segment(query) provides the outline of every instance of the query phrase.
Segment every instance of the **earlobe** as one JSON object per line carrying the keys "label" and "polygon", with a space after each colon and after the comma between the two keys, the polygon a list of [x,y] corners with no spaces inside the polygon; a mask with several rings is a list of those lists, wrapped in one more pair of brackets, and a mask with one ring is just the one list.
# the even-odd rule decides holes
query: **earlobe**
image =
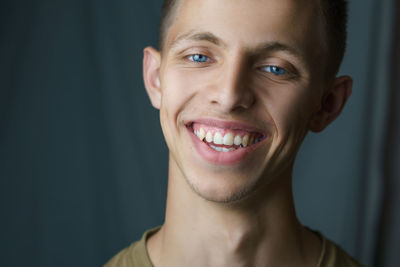
{"label": "earlobe", "polygon": [[320,106],[320,110],[314,114],[309,123],[309,129],[314,132],[320,132],[339,116],[352,92],[352,86],[353,82],[351,76],[343,76],[335,78],[335,79],[331,88],[326,93],[322,99]]}
{"label": "earlobe", "polygon": [[159,109],[161,104],[161,96],[162,94],[160,84],[160,68],[161,62],[160,53],[155,49],[151,47],[146,47],[143,52],[143,77],[146,90],[152,104],[156,109]]}

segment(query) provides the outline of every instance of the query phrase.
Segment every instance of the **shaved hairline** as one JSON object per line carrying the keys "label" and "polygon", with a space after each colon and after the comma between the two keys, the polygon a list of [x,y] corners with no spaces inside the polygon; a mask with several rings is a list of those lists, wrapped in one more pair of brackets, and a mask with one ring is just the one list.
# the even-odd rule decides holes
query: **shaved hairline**
{"label": "shaved hairline", "polygon": [[176,14],[178,10],[178,7],[182,4],[182,0],[165,0],[162,9],[162,15],[160,25],[159,48],[160,51],[163,51],[166,41],[169,30],[173,22],[176,18]]}

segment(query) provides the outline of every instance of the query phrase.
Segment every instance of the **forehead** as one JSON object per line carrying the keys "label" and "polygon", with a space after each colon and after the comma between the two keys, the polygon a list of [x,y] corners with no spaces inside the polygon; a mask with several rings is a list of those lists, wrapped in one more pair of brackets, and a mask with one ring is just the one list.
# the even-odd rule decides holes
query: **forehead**
{"label": "forehead", "polygon": [[208,32],[220,38],[228,46],[253,47],[266,42],[275,42],[284,43],[288,45],[299,49],[305,54],[316,53],[316,45],[321,44],[321,27],[318,4],[318,0],[181,0],[177,7],[173,21],[166,37],[166,48],[168,48],[176,39],[186,35],[191,32]]}

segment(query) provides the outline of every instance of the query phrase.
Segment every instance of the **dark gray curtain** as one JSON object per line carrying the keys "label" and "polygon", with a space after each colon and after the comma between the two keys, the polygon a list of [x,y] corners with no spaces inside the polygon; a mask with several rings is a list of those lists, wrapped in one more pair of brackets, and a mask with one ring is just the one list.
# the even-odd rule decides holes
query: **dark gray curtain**
{"label": "dark gray curtain", "polygon": [[400,227],[399,229],[400,221],[400,143],[399,139],[400,135],[400,54],[400,3],[397,1],[394,9],[397,15],[393,32],[393,45],[391,50],[392,54],[390,61],[390,96],[388,112],[388,128],[386,141],[384,165],[385,174],[384,179],[384,188],[385,194],[383,199],[382,216],[380,223],[378,244],[379,248],[376,260],[376,266],[398,266],[400,263]]}
{"label": "dark gray curtain", "polygon": [[62,1],[43,0],[39,1],[1,1],[0,8],[1,31],[0,64],[0,145],[1,249],[0,266],[99,266],[120,249],[136,238],[148,227],[162,223],[167,165],[167,151],[162,138],[156,111],[151,108],[143,87],[141,76],[141,53],[144,46],[156,43],[160,1],[88,1],[74,0]]}
{"label": "dark gray curtain", "polygon": [[[0,266],[100,266],[121,249],[140,237],[143,231],[162,223],[166,193],[168,152],[161,133],[157,111],[152,108],[145,93],[141,76],[142,49],[149,44],[156,47],[161,0],[141,1],[116,0],[112,1],[49,1],[2,0],[0,4],[0,238]],[[395,149],[394,141],[386,145],[386,135],[398,136],[399,110],[395,108],[399,94],[394,94],[388,77],[393,51],[394,0],[351,0],[348,49],[341,73],[351,74],[355,78],[354,92],[341,118],[321,134],[309,134],[299,154],[294,177],[295,197],[299,217],[308,226],[321,232],[338,243],[357,259],[370,266],[399,266],[398,250],[391,250],[400,236],[394,225],[398,220],[393,215],[400,204],[392,199],[384,200],[387,190],[386,179],[391,178],[392,197],[399,193],[398,172],[384,173],[384,162],[390,162],[394,167],[399,149],[388,152],[387,147]],[[389,124],[388,113],[393,116]]]}

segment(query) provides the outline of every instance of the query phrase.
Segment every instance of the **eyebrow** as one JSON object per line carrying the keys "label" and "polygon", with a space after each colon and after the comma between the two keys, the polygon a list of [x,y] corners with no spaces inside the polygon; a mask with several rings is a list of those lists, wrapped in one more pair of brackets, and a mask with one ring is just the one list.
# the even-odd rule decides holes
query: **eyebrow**
{"label": "eyebrow", "polygon": [[272,42],[267,42],[262,44],[258,46],[254,49],[250,49],[250,53],[254,55],[267,54],[265,53],[274,52],[278,52],[282,51],[288,53],[297,58],[303,60],[305,59],[303,53],[299,52],[302,50],[300,48],[276,41],[270,41]]}
{"label": "eyebrow", "polygon": [[[278,41],[271,41],[260,44],[254,48],[247,49],[251,55],[256,55],[265,54],[269,52],[277,52],[281,51],[286,52],[290,54],[295,57],[303,60],[304,58],[303,54],[299,51],[302,51],[297,47],[292,46]],[[171,50],[177,46],[182,42],[187,41],[206,41],[214,44],[218,46],[226,47],[228,45],[212,33],[210,32],[198,32],[191,30],[176,37],[171,43]]]}
{"label": "eyebrow", "polygon": [[181,42],[186,41],[207,41],[214,44],[218,46],[226,46],[226,44],[219,38],[210,32],[196,32],[192,30],[190,31],[182,34],[178,36],[173,40],[171,44],[171,48],[178,46]]}

